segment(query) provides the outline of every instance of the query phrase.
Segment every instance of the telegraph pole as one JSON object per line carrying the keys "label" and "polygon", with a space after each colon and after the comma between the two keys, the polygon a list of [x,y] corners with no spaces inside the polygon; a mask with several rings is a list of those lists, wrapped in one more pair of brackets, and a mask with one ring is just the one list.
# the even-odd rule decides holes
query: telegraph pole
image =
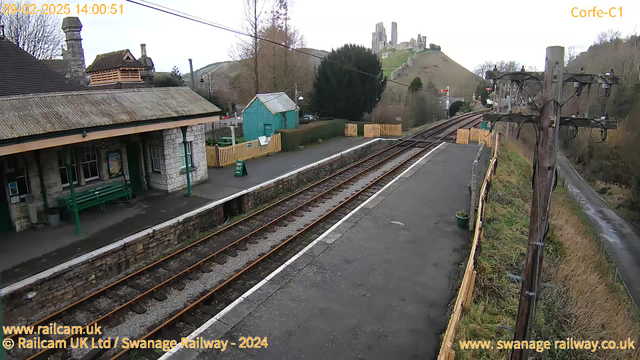
{"label": "telegraph pole", "polygon": [[[613,75],[613,71],[604,74],[564,73],[564,47],[553,46],[546,49],[545,72],[541,73],[519,71],[521,72],[499,73],[496,68],[486,73],[486,79],[491,79],[497,87],[497,81],[514,81],[522,88],[528,80],[533,79],[542,83],[542,105],[539,109],[540,115],[504,113],[483,114],[484,121],[498,121],[520,123],[532,123],[536,131],[537,143],[534,165],[533,194],[531,208],[528,241],[515,328],[514,341],[531,341],[535,317],[537,301],[540,295],[539,287],[546,240],[549,228],[551,196],[556,183],[556,164],[560,126],[569,126],[577,128],[595,128],[605,131],[618,128],[615,121],[602,122],[588,117],[588,109],[584,117],[561,117],[561,108],[564,103],[575,96],[579,97],[584,87],[588,93],[592,84],[598,84],[607,91],[602,96],[609,97],[611,85],[619,84],[619,78]],[[574,82],[575,93],[563,102],[563,85],[567,82]],[[511,355],[511,360],[528,359],[529,349],[514,349]],[[500,102],[497,103],[500,112]]]}
{"label": "telegraph pole", "polygon": [[[539,294],[538,286],[541,273],[546,237],[548,231],[552,193],[554,186],[558,143],[560,124],[560,115],[563,81],[564,59],[564,47],[554,46],[546,48],[546,56],[542,98],[542,105],[539,126],[540,139],[537,150],[537,156],[538,160],[535,168],[534,185],[531,209],[528,243],[526,254],[522,288],[520,294],[518,312],[515,329],[515,341],[530,340],[535,318],[536,307]],[[529,351],[525,348],[512,351],[511,360],[527,359]]]}

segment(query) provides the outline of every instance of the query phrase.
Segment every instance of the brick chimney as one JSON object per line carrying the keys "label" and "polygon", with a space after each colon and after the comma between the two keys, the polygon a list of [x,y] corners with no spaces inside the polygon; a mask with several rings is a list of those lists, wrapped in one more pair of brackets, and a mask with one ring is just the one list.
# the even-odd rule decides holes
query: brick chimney
{"label": "brick chimney", "polygon": [[86,86],[88,82],[85,70],[85,61],[81,35],[82,25],[78,17],[67,17],[63,19],[62,25],[62,29],[65,34],[66,39],[67,49],[63,56],[64,60],[66,60],[68,65],[68,72],[67,77],[81,84]]}

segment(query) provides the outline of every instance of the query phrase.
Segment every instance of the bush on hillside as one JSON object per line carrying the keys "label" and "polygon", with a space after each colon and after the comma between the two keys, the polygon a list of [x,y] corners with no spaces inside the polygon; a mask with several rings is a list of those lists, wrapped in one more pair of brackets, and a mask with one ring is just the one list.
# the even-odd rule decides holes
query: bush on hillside
{"label": "bush on hillside", "polygon": [[324,140],[333,137],[344,135],[345,124],[345,120],[332,120],[328,121],[319,121],[308,124],[301,125],[295,129],[289,129],[279,130],[276,132],[281,134],[282,148],[283,151],[288,151],[297,149],[301,145],[308,144],[317,142],[319,138]]}

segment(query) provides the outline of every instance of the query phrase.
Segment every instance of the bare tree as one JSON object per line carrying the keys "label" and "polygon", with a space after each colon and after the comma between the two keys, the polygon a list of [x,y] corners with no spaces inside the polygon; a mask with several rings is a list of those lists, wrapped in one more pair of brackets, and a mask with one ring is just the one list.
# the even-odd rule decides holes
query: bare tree
{"label": "bare tree", "polygon": [[521,64],[515,61],[502,61],[496,62],[490,61],[486,61],[475,67],[473,72],[484,79],[486,71],[492,70],[495,66],[499,72],[515,72],[520,70]]}
{"label": "bare tree", "polygon": [[264,7],[267,2],[263,0],[245,0],[245,10],[243,22],[243,31],[253,37],[238,37],[238,42],[236,46],[230,50],[230,56],[235,60],[240,61],[245,68],[250,69],[252,73],[250,78],[253,85],[253,89],[256,94],[260,92],[259,75],[259,55],[261,42],[258,38],[261,26]]}
{"label": "bare tree", "polygon": [[492,68],[493,70],[494,62],[490,61],[485,61],[474,68],[473,72],[478,76],[482,78],[484,78],[487,71],[490,71]]}
{"label": "bare tree", "polygon": [[18,12],[11,14],[13,6],[17,6],[13,9],[21,9],[29,4],[21,1],[8,3],[0,0],[0,8],[9,10],[9,14],[5,14],[4,11],[0,11],[0,24],[5,25],[5,36],[19,47],[32,55],[38,59],[51,59],[61,55],[62,46],[64,42],[64,36],[61,28],[61,24],[60,20],[57,16],[39,13],[35,14],[25,14]]}
{"label": "bare tree", "polygon": [[572,61],[576,59],[577,57],[576,47],[574,46],[569,46],[567,49],[566,53],[565,51],[565,66],[566,66]]}
{"label": "bare tree", "polygon": [[621,34],[621,32],[613,29],[609,29],[606,31],[600,32],[597,36],[595,44],[603,44],[609,42],[613,43],[614,42],[618,40],[620,40]]}

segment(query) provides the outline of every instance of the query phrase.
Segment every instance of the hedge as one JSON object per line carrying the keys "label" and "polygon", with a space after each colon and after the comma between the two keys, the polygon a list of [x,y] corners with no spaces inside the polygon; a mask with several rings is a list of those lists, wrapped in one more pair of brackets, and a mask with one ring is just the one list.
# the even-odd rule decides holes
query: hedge
{"label": "hedge", "polygon": [[300,145],[314,143],[321,139],[325,140],[326,139],[337,136],[344,136],[345,126],[345,120],[330,120],[328,121],[318,121],[308,124],[301,125],[295,129],[286,129],[276,131],[281,134],[282,148],[283,151],[297,150]]}

